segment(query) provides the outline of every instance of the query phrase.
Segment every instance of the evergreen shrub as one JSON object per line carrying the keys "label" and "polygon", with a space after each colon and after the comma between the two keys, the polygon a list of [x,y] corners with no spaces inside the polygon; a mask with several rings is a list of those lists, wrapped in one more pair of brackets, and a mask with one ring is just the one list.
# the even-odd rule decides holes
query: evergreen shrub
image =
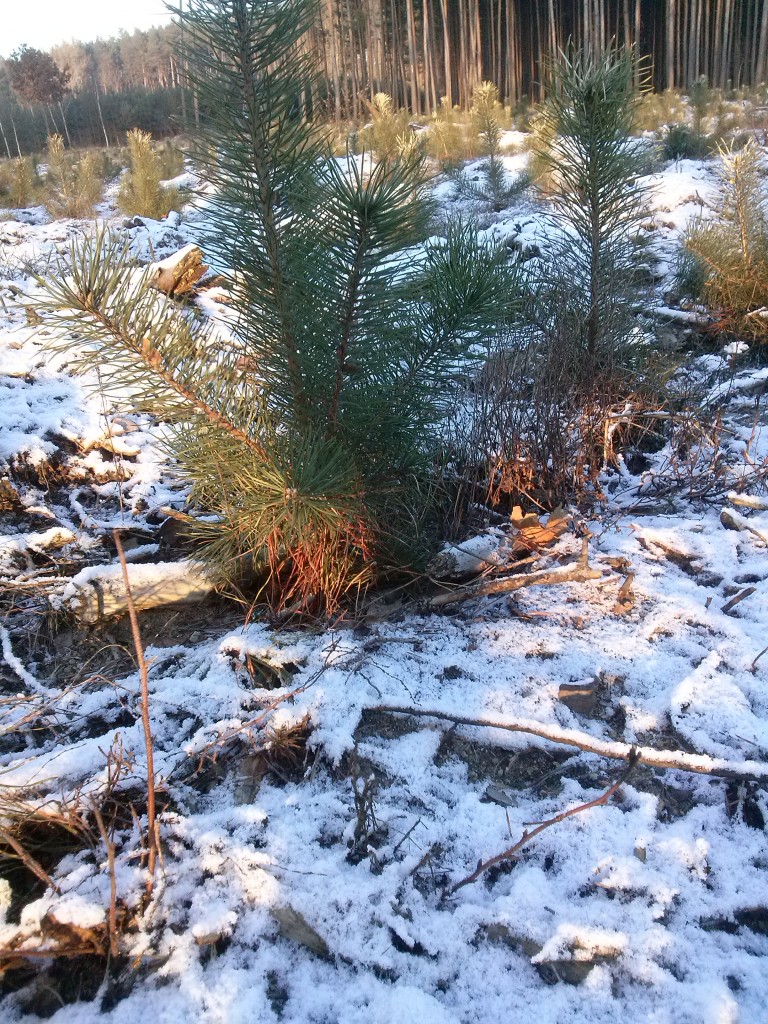
{"label": "evergreen shrub", "polygon": [[610,414],[636,392],[644,355],[642,326],[637,315],[641,294],[641,225],[646,216],[646,194],[641,184],[642,156],[632,136],[637,99],[635,65],[631,52],[614,49],[598,55],[587,49],[563,54],[550,68],[546,100],[537,116],[536,157],[547,178],[542,197],[552,212],[552,228],[544,252],[524,265],[530,294],[525,316],[530,326],[496,363],[503,367],[504,381],[494,380],[483,400],[492,432],[503,441],[499,457],[489,476],[492,494],[526,495],[541,505],[553,505],[595,489],[601,468],[610,457]]}
{"label": "evergreen shrub", "polygon": [[454,176],[456,196],[475,199],[489,206],[493,212],[498,213],[509,205],[531,183],[528,174],[521,174],[514,180],[508,175],[501,157],[501,145],[502,131],[500,122],[502,111],[498,98],[498,89],[493,83],[485,82],[475,89],[472,110],[472,122],[486,157],[480,169],[481,181],[473,181],[465,171],[459,171]]}

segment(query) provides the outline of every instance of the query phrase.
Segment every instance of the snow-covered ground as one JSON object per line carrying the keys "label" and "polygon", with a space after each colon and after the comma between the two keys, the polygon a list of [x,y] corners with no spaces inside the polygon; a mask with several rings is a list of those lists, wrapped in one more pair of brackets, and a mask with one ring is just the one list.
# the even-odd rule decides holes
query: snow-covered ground
{"label": "snow-covered ground", "polygon": [[[768,510],[664,499],[653,493],[653,473],[671,472],[672,452],[655,452],[642,473],[628,466],[605,481],[611,499],[600,515],[578,525],[599,578],[472,600],[438,610],[390,607],[360,623],[342,621],[328,631],[268,627],[211,604],[146,633],[162,856],[150,905],[139,913],[147,873],[137,854],[146,766],[137,673],[90,673],[85,656],[118,641],[107,623],[85,641],[62,624],[50,644],[27,635],[40,607],[86,565],[116,564],[109,533],[116,524],[134,533],[133,559],[163,562],[165,507],[182,505],[184,491],[147,419],[121,414],[67,373],[67,355],[50,356],[42,328],[25,314],[26,264],[41,272],[85,224],[46,221],[41,213],[0,223],[0,474],[17,484],[12,494],[0,487],[0,579],[10,595],[0,634],[0,813],[13,793],[42,808],[78,801],[86,809],[103,793],[119,748],[125,768],[115,793],[137,809],[117,820],[113,872],[104,845],[74,849],[47,866],[58,889],[39,890],[16,915],[8,883],[0,879],[0,944],[7,949],[107,933],[111,878],[123,927],[120,960],[90,980],[81,959],[70,968],[83,998],[62,1005],[62,981],[32,980],[12,964],[2,1005],[3,1020],[106,1021],[333,1024],[484,1024],[501,1020],[552,1024],[633,1021],[657,1024],[753,1024],[767,1019],[768,909]],[[691,360],[684,376],[722,416],[731,484],[739,491],[745,452],[755,465],[768,458],[768,438],[760,433],[767,374],[741,356],[709,354]],[[662,305],[682,227],[711,204],[715,178],[711,162],[680,162],[649,178],[655,208],[649,237]],[[631,745],[671,752],[672,769],[638,765],[609,803],[569,816],[536,836],[517,856],[454,892],[449,888],[545,820],[598,798],[624,771],[623,761],[577,749],[599,744],[618,756]],[[193,216],[128,227],[140,258],[159,260],[195,238],[200,222]],[[524,197],[516,208],[489,219],[488,231],[528,244],[547,245],[541,209]],[[396,706],[547,732],[557,743],[532,734],[376,710]],[[572,527],[543,561],[576,559],[583,543]],[[505,158],[513,172],[523,169],[525,153]],[[564,700],[563,686],[582,691],[582,701]]]}

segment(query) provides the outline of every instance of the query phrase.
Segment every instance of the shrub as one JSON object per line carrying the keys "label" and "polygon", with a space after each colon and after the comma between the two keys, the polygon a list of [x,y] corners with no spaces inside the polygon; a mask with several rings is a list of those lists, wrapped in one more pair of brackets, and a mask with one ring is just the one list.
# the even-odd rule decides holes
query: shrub
{"label": "shrub", "polygon": [[554,279],[559,293],[566,289],[573,303],[571,345],[577,363],[587,375],[612,364],[613,357],[634,325],[638,285],[637,250],[641,224],[646,215],[647,192],[637,183],[642,167],[638,149],[631,139],[636,101],[633,60],[629,51],[609,51],[597,56],[586,50],[562,57],[550,70],[549,98],[540,115],[541,133],[550,140],[546,148],[538,144],[537,157],[550,169],[551,185],[548,197],[565,232],[561,244],[554,246],[547,264],[547,277]]}
{"label": "shrub", "polygon": [[670,90],[659,93],[644,90],[638,99],[636,106],[636,126],[639,131],[658,131],[672,124],[685,122],[685,107],[679,94]]}
{"label": "shrub", "polygon": [[478,242],[469,227],[456,226],[444,240],[425,245],[423,262],[396,260],[402,248],[421,244],[430,232],[432,210],[422,188],[423,165],[419,157],[338,162],[316,128],[296,115],[295,98],[311,81],[299,43],[312,21],[312,0],[288,0],[280,5],[250,0],[194,0],[185,18],[201,47],[190,54],[190,75],[206,112],[195,157],[211,184],[209,244],[233,270],[232,294],[237,320],[234,341],[224,345],[209,322],[193,317],[132,280],[128,252],[104,239],[86,240],[74,251],[72,276],[48,283],[47,317],[90,338],[93,347],[82,356],[85,367],[111,360],[110,387],[131,389],[137,405],[174,424],[173,449],[192,486],[192,503],[207,514],[196,526],[209,564],[222,580],[234,581],[247,565],[266,576],[265,592],[274,604],[332,609],[340,600],[395,567],[429,554],[422,537],[431,517],[432,470],[440,423],[451,400],[452,372],[469,345],[492,331],[506,307],[510,285],[504,250]]}
{"label": "shrub", "polygon": [[65,149],[63,138],[59,134],[48,138],[47,157],[48,168],[46,176],[44,205],[53,218],[65,217],[86,218],[93,216],[95,205],[102,196],[102,184],[99,175],[99,156],[93,151],[88,151],[79,159]]}
{"label": "shrub", "polygon": [[703,123],[713,98],[713,94],[706,75],[702,75],[694,81],[689,90],[689,99],[693,113],[693,133],[700,135],[703,131]]}
{"label": "shrub", "polygon": [[24,207],[32,205],[37,200],[39,189],[39,184],[35,166],[31,157],[22,157],[13,161],[13,173],[10,196],[13,205],[17,207]]}
{"label": "shrub", "polygon": [[151,136],[147,133],[135,128],[127,133],[130,169],[125,175],[118,194],[118,204],[122,212],[129,216],[141,216],[154,219],[159,219],[167,215],[172,209],[177,209],[181,203],[179,192],[176,188],[163,187],[160,161],[152,145]]}
{"label": "shrub", "polygon": [[464,151],[463,134],[459,126],[455,122],[436,114],[431,118],[427,148],[427,153],[439,162],[444,169],[448,170],[457,166],[460,162]]}
{"label": "shrub", "polygon": [[168,180],[177,177],[183,173],[184,169],[184,154],[175,141],[169,139],[157,145],[155,150],[157,157],[161,180]]}
{"label": "shrub", "polygon": [[768,221],[765,208],[766,194],[761,175],[761,152],[753,139],[749,139],[742,149],[720,148],[719,192],[721,207],[719,219],[695,222],[687,232],[684,239],[686,250],[696,260],[703,282],[702,295],[705,301],[719,313],[721,330],[746,334],[756,338],[765,338],[768,334],[768,322],[761,313],[768,303]]}

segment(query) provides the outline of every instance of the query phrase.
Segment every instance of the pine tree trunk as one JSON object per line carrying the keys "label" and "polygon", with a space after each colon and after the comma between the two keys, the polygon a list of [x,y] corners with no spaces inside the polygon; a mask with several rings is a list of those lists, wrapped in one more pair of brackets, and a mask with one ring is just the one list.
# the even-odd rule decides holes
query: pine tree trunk
{"label": "pine tree trunk", "polygon": [[95,93],[98,112],[106,148],[109,149],[109,141],[103,117],[99,96],[98,85],[96,85]]}
{"label": "pine tree trunk", "polygon": [[677,6],[677,0],[668,0],[667,6],[666,59],[666,88],[671,91],[675,86],[675,30]]}
{"label": "pine tree trunk", "polygon": [[453,73],[453,62],[451,50],[451,38],[449,20],[449,11],[448,0],[440,0],[443,27],[444,57],[445,94],[448,107],[452,108],[454,104]]}
{"label": "pine tree trunk", "polygon": [[323,33],[329,41],[330,59],[330,75],[334,101],[334,119],[337,124],[341,121],[341,94],[337,45],[336,21],[334,17],[334,0],[327,0],[326,8],[327,26],[327,34]]}
{"label": "pine tree trunk", "polygon": [[20,147],[18,135],[13,115],[11,115],[11,122],[15,140],[18,157],[21,158],[22,154]]}
{"label": "pine tree trunk", "polygon": [[768,51],[768,0],[763,0],[760,23],[758,51],[755,78],[753,85],[757,85],[765,82],[766,78],[766,54]]}
{"label": "pine tree trunk", "polygon": [[3,126],[2,121],[0,121],[0,133],[2,137],[6,150],[7,154],[9,160],[12,159],[10,148],[8,142]]}
{"label": "pine tree trunk", "polygon": [[59,108],[67,142],[67,144],[71,147],[72,144],[63,108],[61,101],[58,101],[58,106]]}
{"label": "pine tree trunk", "polygon": [[413,0],[406,0],[407,41],[410,70],[411,110],[416,116],[422,112],[421,95],[421,89],[419,80],[417,58],[416,30],[415,23]]}

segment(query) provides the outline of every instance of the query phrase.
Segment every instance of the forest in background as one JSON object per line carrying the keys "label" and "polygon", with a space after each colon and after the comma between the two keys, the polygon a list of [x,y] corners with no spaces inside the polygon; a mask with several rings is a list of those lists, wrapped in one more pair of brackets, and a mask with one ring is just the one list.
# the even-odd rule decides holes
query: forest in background
{"label": "forest in background", "polygon": [[[416,116],[436,110],[442,101],[468,109],[476,86],[487,79],[496,83],[502,101],[514,110],[541,99],[542,64],[572,41],[602,50],[612,41],[633,46],[650,61],[653,88],[686,90],[704,75],[712,87],[724,90],[754,89],[768,80],[768,0],[427,0],[318,0],[318,18],[304,45],[318,56],[323,74],[309,101],[325,108],[331,120],[367,121],[371,96],[383,91]],[[67,77],[65,93],[54,103],[25,103],[12,89],[9,63],[0,64],[0,153],[6,157],[40,150],[54,129],[78,145],[119,144],[129,128],[141,128],[159,138],[181,128],[197,113],[194,94],[184,87],[184,51],[195,42],[182,37],[178,24],[86,43],[71,41],[52,48],[49,54]]]}

